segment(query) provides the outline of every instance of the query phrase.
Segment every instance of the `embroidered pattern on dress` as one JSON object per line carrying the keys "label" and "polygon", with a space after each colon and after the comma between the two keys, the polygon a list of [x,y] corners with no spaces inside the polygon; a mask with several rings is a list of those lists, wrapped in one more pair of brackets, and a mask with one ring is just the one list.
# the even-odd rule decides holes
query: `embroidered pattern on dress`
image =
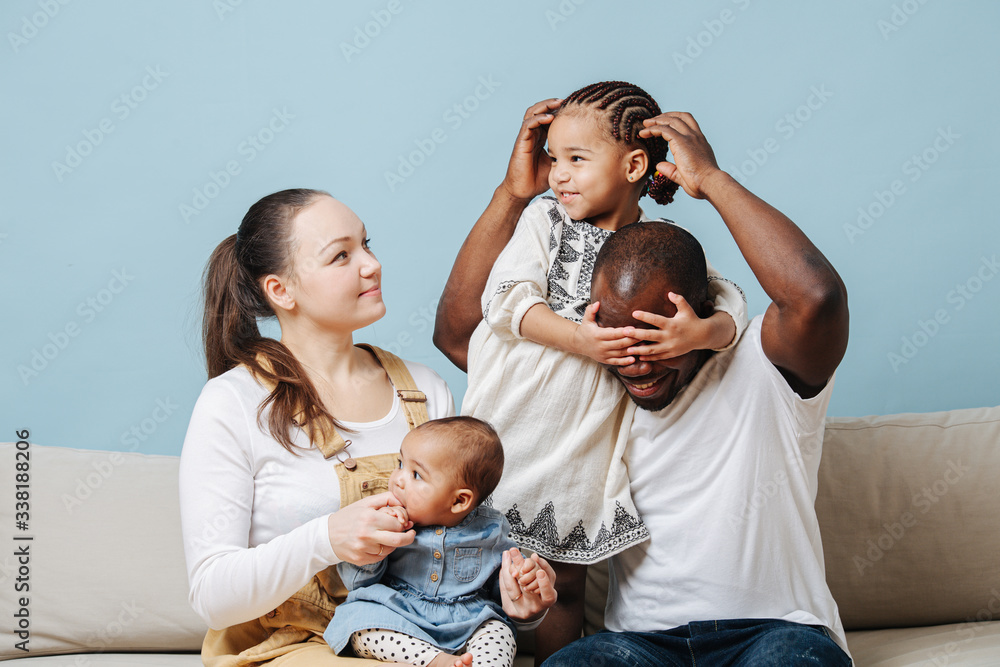
{"label": "embroidered pattern on dress", "polygon": [[499,284],[494,294],[487,303],[483,311],[483,318],[488,320],[489,311],[492,301],[497,295],[504,294],[518,284],[517,281],[512,281],[504,281]]}
{"label": "embroidered pattern on dress", "polygon": [[710,283],[714,281],[721,281],[729,284],[733,286],[740,294],[745,305],[747,302],[747,298],[744,291],[738,284],[731,280],[720,276],[708,276],[708,282]]}
{"label": "embroidered pattern on dress", "polygon": [[579,562],[588,563],[605,558],[649,537],[648,530],[639,517],[629,514],[620,502],[616,501],[615,516],[610,530],[602,523],[593,541],[588,538],[581,519],[564,539],[560,540],[553,502],[549,501],[531,522],[530,527],[525,525],[516,503],[505,513],[511,528],[511,536],[519,545],[535,551],[545,557],[567,562]]}

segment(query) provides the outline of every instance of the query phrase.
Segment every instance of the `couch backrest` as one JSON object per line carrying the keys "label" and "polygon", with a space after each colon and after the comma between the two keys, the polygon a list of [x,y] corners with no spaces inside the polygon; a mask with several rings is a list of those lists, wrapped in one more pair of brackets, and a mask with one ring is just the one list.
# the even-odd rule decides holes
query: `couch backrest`
{"label": "couch backrest", "polygon": [[918,626],[1000,618],[1000,407],[934,413],[828,419],[816,503],[825,555],[827,578],[846,629]]}
{"label": "couch backrest", "polygon": [[[28,449],[29,505],[26,530],[17,530],[14,499],[7,495],[0,504],[0,530],[4,546],[0,561],[0,605],[6,617],[5,626],[10,627],[11,615],[20,612],[20,596],[27,598],[30,655],[14,647],[19,637],[0,646],[0,659],[58,653],[106,651],[199,651],[206,627],[187,602],[188,585],[181,538],[178,499],[178,457],[117,453],[31,445]],[[17,446],[13,443],[0,443],[0,467],[8,478],[15,475]],[[28,548],[25,564],[13,555],[15,548]],[[17,591],[15,585],[22,575],[30,590]],[[34,539],[13,541],[10,534]]]}

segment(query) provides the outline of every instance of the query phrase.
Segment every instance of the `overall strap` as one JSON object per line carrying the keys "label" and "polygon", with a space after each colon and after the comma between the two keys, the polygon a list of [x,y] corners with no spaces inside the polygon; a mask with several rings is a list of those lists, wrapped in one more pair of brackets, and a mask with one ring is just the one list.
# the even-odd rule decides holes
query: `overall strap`
{"label": "overall strap", "polygon": [[430,419],[426,407],[426,395],[418,389],[410,373],[402,359],[392,353],[369,344],[357,344],[356,346],[366,349],[376,356],[377,360],[386,372],[400,400],[409,426],[410,430]]}

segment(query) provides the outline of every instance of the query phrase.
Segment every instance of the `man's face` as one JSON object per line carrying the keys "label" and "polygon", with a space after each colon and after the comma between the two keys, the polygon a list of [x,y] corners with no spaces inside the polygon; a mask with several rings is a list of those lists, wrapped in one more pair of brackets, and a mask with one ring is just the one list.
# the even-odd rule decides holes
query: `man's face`
{"label": "man's face", "polygon": [[[651,411],[658,411],[670,404],[678,393],[692,380],[707,356],[706,351],[697,350],[667,360],[653,361],[638,361],[626,366],[604,366],[621,381],[634,403],[640,408]],[[677,308],[665,297],[671,288],[662,280],[652,280],[629,302],[618,297],[608,286],[602,275],[598,274],[593,277],[591,301],[600,301],[600,307],[596,317],[598,324],[603,327],[618,327],[633,326],[639,329],[650,329],[650,325],[635,319],[631,313],[641,310],[668,317],[674,317]]]}

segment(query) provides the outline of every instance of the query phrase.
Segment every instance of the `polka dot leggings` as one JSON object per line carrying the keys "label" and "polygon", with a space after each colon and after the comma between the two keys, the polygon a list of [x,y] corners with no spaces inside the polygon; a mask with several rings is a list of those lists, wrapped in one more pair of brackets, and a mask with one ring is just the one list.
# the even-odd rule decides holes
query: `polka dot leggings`
{"label": "polka dot leggings", "polygon": [[[369,629],[353,633],[351,637],[351,646],[358,657],[371,658],[385,662],[399,662],[421,666],[429,664],[441,651],[433,645],[405,634],[385,629]],[[468,652],[473,655],[473,664],[477,666],[512,667],[516,647],[513,632],[507,625],[494,619],[483,623],[473,634],[462,651],[456,653]]]}

